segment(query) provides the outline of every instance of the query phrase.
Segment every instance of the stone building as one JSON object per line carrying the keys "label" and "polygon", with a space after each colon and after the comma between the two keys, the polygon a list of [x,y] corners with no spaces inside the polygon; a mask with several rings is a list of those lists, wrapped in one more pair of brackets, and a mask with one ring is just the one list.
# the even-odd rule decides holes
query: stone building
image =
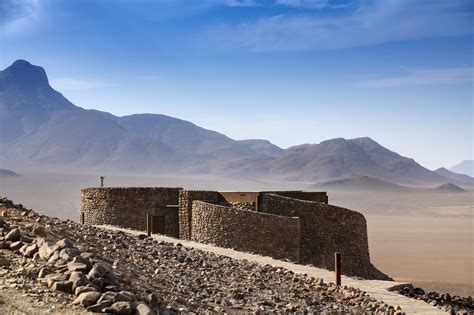
{"label": "stone building", "polygon": [[223,247],[270,256],[277,259],[285,259],[302,264],[311,264],[315,266],[330,269],[334,269],[334,252],[341,252],[343,257],[342,272],[347,275],[373,279],[390,279],[370,263],[366,221],[363,215],[357,212],[328,204],[328,198],[325,192],[284,191],[246,192],[221,192],[159,187],[160,188],[86,188],[81,191],[81,223],[86,224],[103,225],[107,224],[139,230],[146,230],[148,214],[152,219],[152,232],[177,238],[212,244]]}

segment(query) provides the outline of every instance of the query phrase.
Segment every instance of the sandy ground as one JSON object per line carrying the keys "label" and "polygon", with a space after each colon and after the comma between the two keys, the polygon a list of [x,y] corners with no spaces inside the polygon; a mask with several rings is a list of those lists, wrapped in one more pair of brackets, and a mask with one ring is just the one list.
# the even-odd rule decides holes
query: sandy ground
{"label": "sandy ground", "polygon": [[[361,212],[367,217],[371,258],[375,265],[398,281],[410,281],[429,290],[453,293],[466,296],[474,294],[474,230],[473,193],[409,193],[397,194],[368,192],[328,191],[330,203],[350,208]],[[80,189],[84,187],[97,186],[99,182],[98,176],[84,175],[40,174],[25,174],[17,178],[0,179],[0,194],[46,214],[63,218],[78,220]],[[306,189],[311,183],[286,182],[236,181],[195,178],[169,178],[114,176],[107,176],[106,186],[178,186],[190,189],[245,190]]]}
{"label": "sandy ground", "polygon": [[392,217],[376,215],[367,215],[369,230],[369,240],[372,260],[382,270],[391,275],[399,281],[409,281],[428,290],[440,292],[453,292],[463,296],[474,295],[474,259],[472,219],[458,218],[434,218],[401,216],[403,217]]}

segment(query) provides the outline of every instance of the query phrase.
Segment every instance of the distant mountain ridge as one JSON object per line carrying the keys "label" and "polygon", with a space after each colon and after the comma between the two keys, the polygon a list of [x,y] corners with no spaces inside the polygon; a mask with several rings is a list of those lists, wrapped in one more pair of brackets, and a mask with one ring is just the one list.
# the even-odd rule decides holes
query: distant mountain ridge
{"label": "distant mountain ridge", "polygon": [[271,162],[271,172],[292,180],[324,181],[334,179],[341,179],[362,176],[368,176],[396,183],[402,182],[411,184],[424,183],[443,182],[443,178],[418,164],[414,160],[402,156],[385,148],[370,138],[345,139],[340,138],[324,141],[319,144],[314,144],[291,147],[281,158]]}
{"label": "distant mountain ridge", "polygon": [[205,129],[190,122],[159,114],[138,114],[121,117],[95,110],[86,110],[73,104],[50,86],[44,69],[19,59],[0,73],[0,166],[19,169],[35,169],[60,171],[115,172],[139,174],[188,174],[222,176],[253,179],[260,178],[301,181],[322,181],[364,176],[368,176],[393,183],[424,184],[442,184],[453,180],[423,167],[412,159],[404,157],[385,148],[370,138],[345,139],[340,138],[324,141],[318,144],[298,145],[285,150],[264,139],[235,140],[215,131]]}
{"label": "distant mountain ridge", "polygon": [[447,168],[440,168],[434,171],[434,172],[442,176],[455,181],[458,183],[463,183],[469,185],[470,185],[474,184],[474,178],[465,174],[459,174],[446,169]]}
{"label": "distant mountain ridge", "polygon": [[0,169],[0,178],[15,177],[21,176],[13,171],[6,169]]}
{"label": "distant mountain ridge", "polygon": [[465,160],[460,163],[450,168],[450,171],[457,173],[463,174],[467,175],[471,177],[474,177],[474,160]]}
{"label": "distant mountain ridge", "polygon": [[464,192],[466,191],[462,188],[458,186],[451,183],[445,183],[447,184],[443,184],[432,189],[433,191],[437,192],[456,193]]}
{"label": "distant mountain ridge", "polygon": [[309,187],[309,189],[337,190],[367,191],[392,192],[409,192],[411,188],[395,184],[379,179],[368,176],[361,176],[359,177],[354,177],[342,179],[328,181],[315,184]]}
{"label": "distant mountain ridge", "polygon": [[445,193],[459,193],[466,192],[466,190],[454,184],[450,183],[441,184],[434,187],[405,186],[396,184],[368,176],[362,176],[356,177],[321,182],[314,184],[309,187],[310,190],[345,191],[346,192],[350,191],[354,192],[367,193],[373,192],[396,193],[398,194],[403,193],[422,193],[426,192]]}

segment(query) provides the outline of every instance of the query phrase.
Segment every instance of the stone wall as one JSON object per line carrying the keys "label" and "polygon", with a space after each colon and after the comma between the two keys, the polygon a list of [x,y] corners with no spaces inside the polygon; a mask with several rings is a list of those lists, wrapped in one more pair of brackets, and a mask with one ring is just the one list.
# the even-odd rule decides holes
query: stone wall
{"label": "stone wall", "polygon": [[328,197],[326,192],[318,192],[296,191],[275,191],[273,192],[262,192],[264,193],[268,193],[282,196],[295,199],[311,201],[315,202],[328,203]]}
{"label": "stone wall", "polygon": [[146,230],[147,214],[165,216],[165,234],[178,238],[178,208],[166,208],[162,205],[177,205],[179,201],[179,191],[183,188],[134,188],[87,188],[81,190],[81,218],[83,218],[85,224],[97,224],[95,225],[107,224],[139,230]]}
{"label": "stone wall", "polygon": [[[318,202],[301,200],[282,196],[277,192],[260,192],[256,202],[248,203],[239,201],[233,204],[217,191],[189,191],[178,188],[108,188],[89,188],[81,190],[81,221],[86,224],[107,224],[139,230],[146,230],[147,213],[164,218],[155,217],[158,229],[167,235],[184,239],[213,243],[219,246],[235,248],[239,250],[249,251],[281,259],[286,258],[305,264],[312,264],[319,267],[330,269],[334,269],[334,252],[341,252],[343,259],[342,270],[344,274],[374,279],[388,279],[388,277],[375,268],[370,262],[367,234],[367,225],[363,215],[354,211]],[[283,192],[310,198],[316,198],[316,193],[292,192]],[[258,211],[248,211],[257,207]],[[324,195],[318,192],[318,198]],[[166,205],[175,205],[175,207],[166,207]]]}
{"label": "stone wall", "polygon": [[351,276],[358,276],[373,279],[389,279],[386,275],[375,268],[370,262],[366,221],[363,215],[351,210],[321,203],[294,199],[272,194],[261,194],[260,211],[277,215],[301,218],[300,262],[304,264],[311,264],[315,266],[332,270],[334,269],[334,252],[342,252],[342,273]]}
{"label": "stone wall", "polygon": [[231,248],[242,251],[251,252],[272,257],[278,259],[288,259],[295,262],[299,262],[300,244],[300,219],[290,217],[274,215],[252,211],[231,208],[203,202],[199,201],[193,201],[192,208],[191,239],[198,242],[209,243],[222,247]]}
{"label": "stone wall", "polygon": [[190,240],[191,238],[192,208],[193,200],[197,200],[214,203],[218,203],[220,199],[219,193],[215,191],[200,191],[182,190],[179,194],[179,239],[185,239]]}

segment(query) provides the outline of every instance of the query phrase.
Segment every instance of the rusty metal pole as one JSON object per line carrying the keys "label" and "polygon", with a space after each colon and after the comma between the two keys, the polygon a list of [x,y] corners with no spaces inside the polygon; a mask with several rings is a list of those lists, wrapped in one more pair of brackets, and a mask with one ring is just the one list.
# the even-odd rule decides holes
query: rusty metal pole
{"label": "rusty metal pole", "polygon": [[341,284],[341,254],[340,252],[336,252],[335,255],[335,269],[336,281],[336,285],[340,286]]}
{"label": "rusty metal pole", "polygon": [[147,214],[147,235],[150,236],[151,236],[151,216],[148,212]]}
{"label": "rusty metal pole", "polygon": [[99,187],[103,188],[104,186],[104,179],[105,177],[104,176],[100,176],[101,186]]}

